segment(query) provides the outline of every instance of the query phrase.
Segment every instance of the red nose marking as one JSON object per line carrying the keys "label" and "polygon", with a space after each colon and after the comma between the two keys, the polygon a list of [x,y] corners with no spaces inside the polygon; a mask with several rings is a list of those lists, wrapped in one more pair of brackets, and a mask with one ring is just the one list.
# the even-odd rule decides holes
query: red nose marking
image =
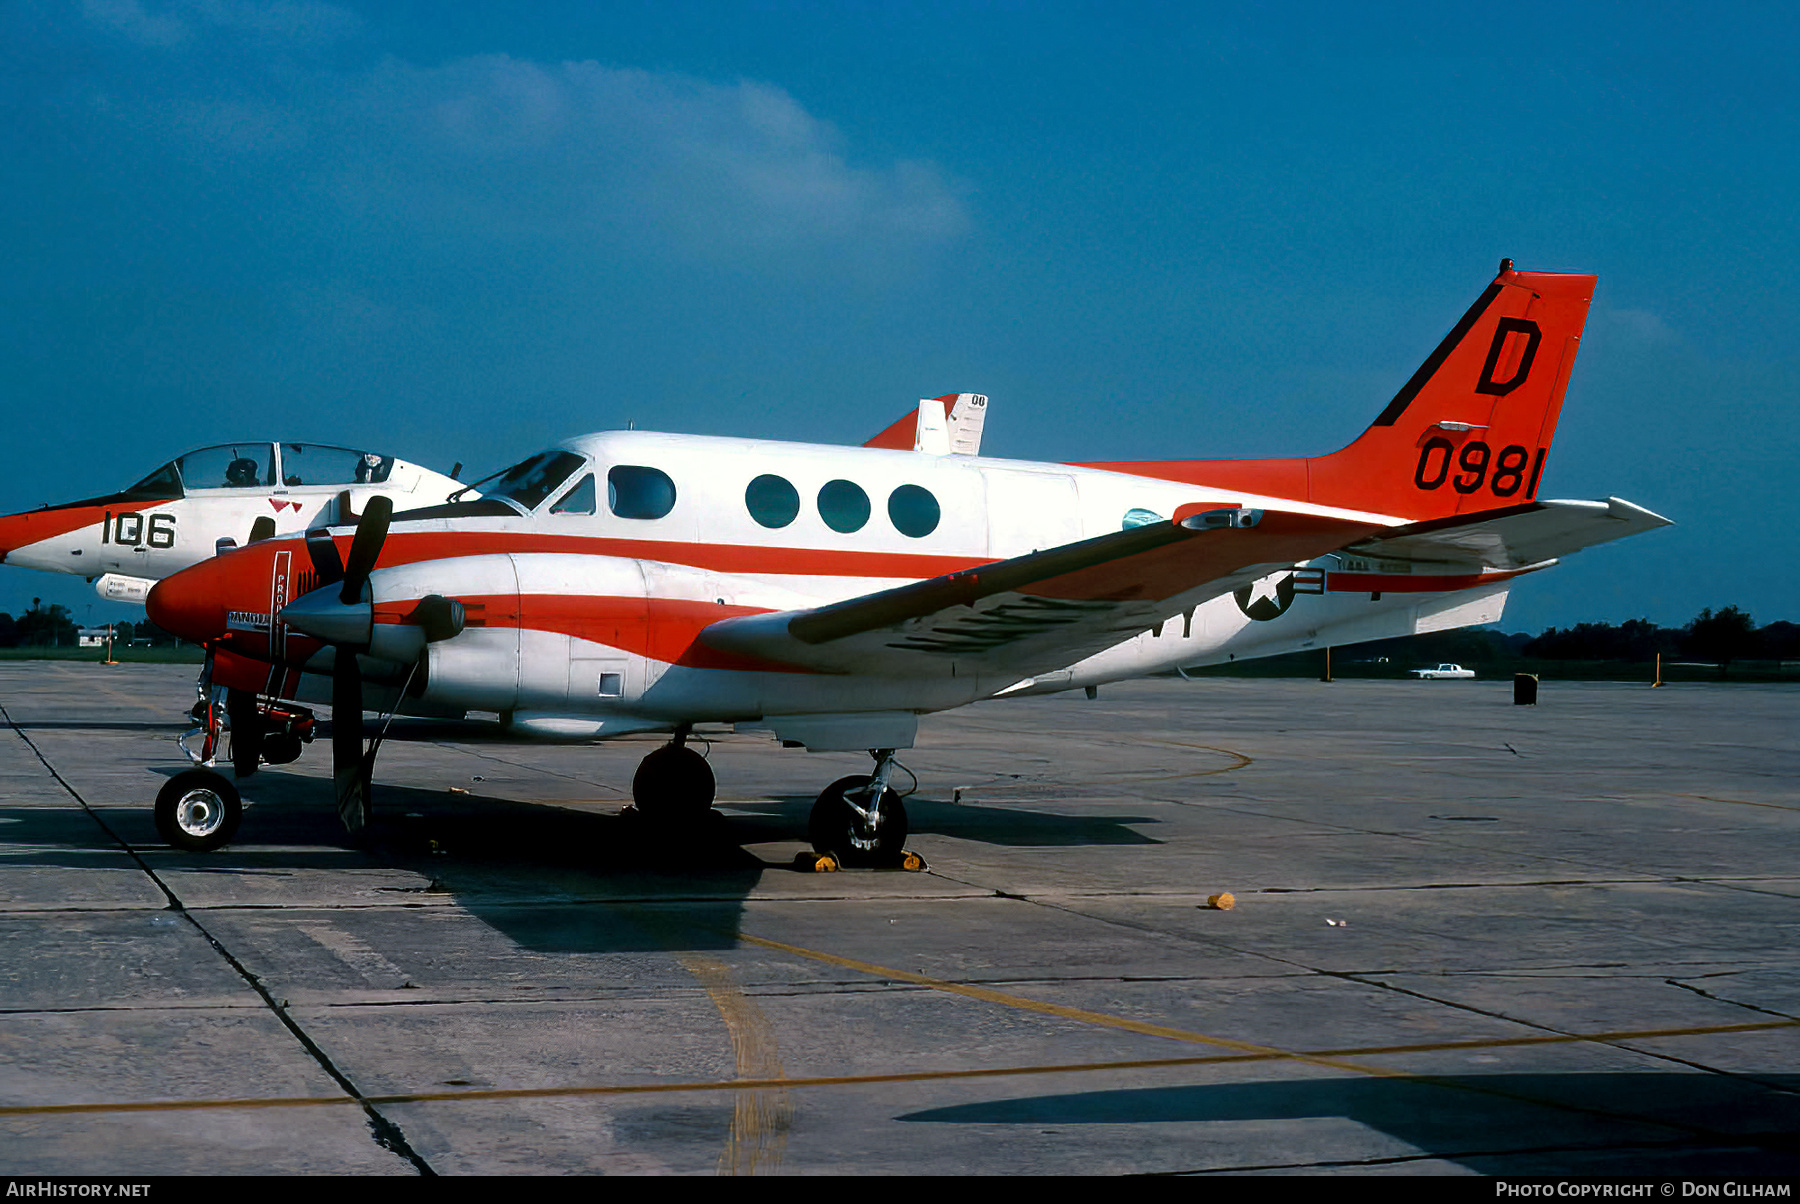
{"label": "red nose marking", "polygon": [[153,501],[127,501],[92,505],[68,505],[0,516],[0,561],[9,552],[91,525],[97,528],[105,521],[109,510],[113,516],[142,510],[159,503]]}
{"label": "red nose marking", "polygon": [[152,588],[145,602],[150,621],[183,639],[195,643],[207,643],[225,635],[228,611],[266,612],[270,604],[271,554],[261,546],[242,549],[209,559],[165,578]]}

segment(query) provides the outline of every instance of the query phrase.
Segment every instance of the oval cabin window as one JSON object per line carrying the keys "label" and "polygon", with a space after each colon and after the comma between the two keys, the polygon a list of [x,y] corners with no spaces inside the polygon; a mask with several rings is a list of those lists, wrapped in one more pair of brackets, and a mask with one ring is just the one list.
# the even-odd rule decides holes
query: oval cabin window
{"label": "oval cabin window", "polygon": [[933,494],[922,487],[908,484],[895,488],[888,501],[888,513],[893,526],[904,535],[915,538],[921,538],[933,532],[939,523],[941,515],[939,504]]}
{"label": "oval cabin window", "polygon": [[763,527],[775,529],[787,526],[797,517],[800,505],[799,495],[795,487],[784,478],[771,474],[763,474],[754,479],[746,489],[745,504],[753,519]]}
{"label": "oval cabin window", "polygon": [[821,517],[830,528],[841,533],[850,533],[860,530],[868,521],[871,511],[870,499],[863,489],[850,481],[839,479],[826,483],[818,493],[818,506]]}

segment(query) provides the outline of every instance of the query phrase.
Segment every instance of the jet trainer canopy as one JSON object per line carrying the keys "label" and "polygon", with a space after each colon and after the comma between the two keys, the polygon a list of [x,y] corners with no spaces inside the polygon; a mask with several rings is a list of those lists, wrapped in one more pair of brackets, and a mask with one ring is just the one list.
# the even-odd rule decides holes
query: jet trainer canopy
{"label": "jet trainer canopy", "polygon": [[323,444],[251,442],[218,445],[189,452],[167,463],[125,491],[127,496],[146,499],[178,499],[193,491],[228,489],[264,490],[279,487],[372,485],[386,483],[396,463],[394,456]]}

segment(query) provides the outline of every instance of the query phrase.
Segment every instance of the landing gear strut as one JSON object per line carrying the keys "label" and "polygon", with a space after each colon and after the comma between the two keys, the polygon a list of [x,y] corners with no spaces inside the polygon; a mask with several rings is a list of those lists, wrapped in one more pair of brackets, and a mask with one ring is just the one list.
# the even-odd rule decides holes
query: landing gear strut
{"label": "landing gear strut", "polygon": [[640,764],[633,778],[632,793],[635,806],[642,815],[657,822],[676,823],[697,821],[710,811],[715,795],[715,778],[706,758],[685,745],[691,728],[684,724],[677,728],[670,742],[647,755]]}
{"label": "landing gear strut", "polygon": [[851,775],[833,782],[818,796],[809,818],[809,838],[816,853],[833,855],[842,865],[866,867],[889,867],[902,864],[908,829],[907,813],[901,796],[887,786],[895,763],[893,749],[869,750],[876,763],[873,775]]}
{"label": "landing gear strut", "polygon": [[262,698],[250,691],[233,688],[227,691],[225,708],[231,739],[231,758],[235,775],[240,779],[254,773],[260,764],[285,764],[298,758],[305,744],[313,738],[314,717],[310,711],[281,701]]}

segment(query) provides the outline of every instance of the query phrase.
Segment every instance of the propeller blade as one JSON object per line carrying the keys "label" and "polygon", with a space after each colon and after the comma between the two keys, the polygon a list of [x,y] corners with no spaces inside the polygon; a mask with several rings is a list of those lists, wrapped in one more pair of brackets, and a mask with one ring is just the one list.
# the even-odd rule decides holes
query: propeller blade
{"label": "propeller blade", "polygon": [[343,565],[335,544],[327,529],[320,527],[307,531],[305,539],[308,553],[311,560],[316,580],[314,588],[326,586],[342,580],[344,573]]}
{"label": "propeller blade", "polygon": [[354,835],[365,827],[369,819],[368,769],[363,746],[362,681],[355,650],[340,646],[336,651],[332,687],[332,749],[334,786],[338,812],[347,830]]}
{"label": "propeller blade", "polygon": [[340,598],[346,605],[359,602],[369,574],[374,567],[386,538],[392,514],[392,501],[387,496],[378,494],[370,498],[360,519],[344,571],[344,583]]}

